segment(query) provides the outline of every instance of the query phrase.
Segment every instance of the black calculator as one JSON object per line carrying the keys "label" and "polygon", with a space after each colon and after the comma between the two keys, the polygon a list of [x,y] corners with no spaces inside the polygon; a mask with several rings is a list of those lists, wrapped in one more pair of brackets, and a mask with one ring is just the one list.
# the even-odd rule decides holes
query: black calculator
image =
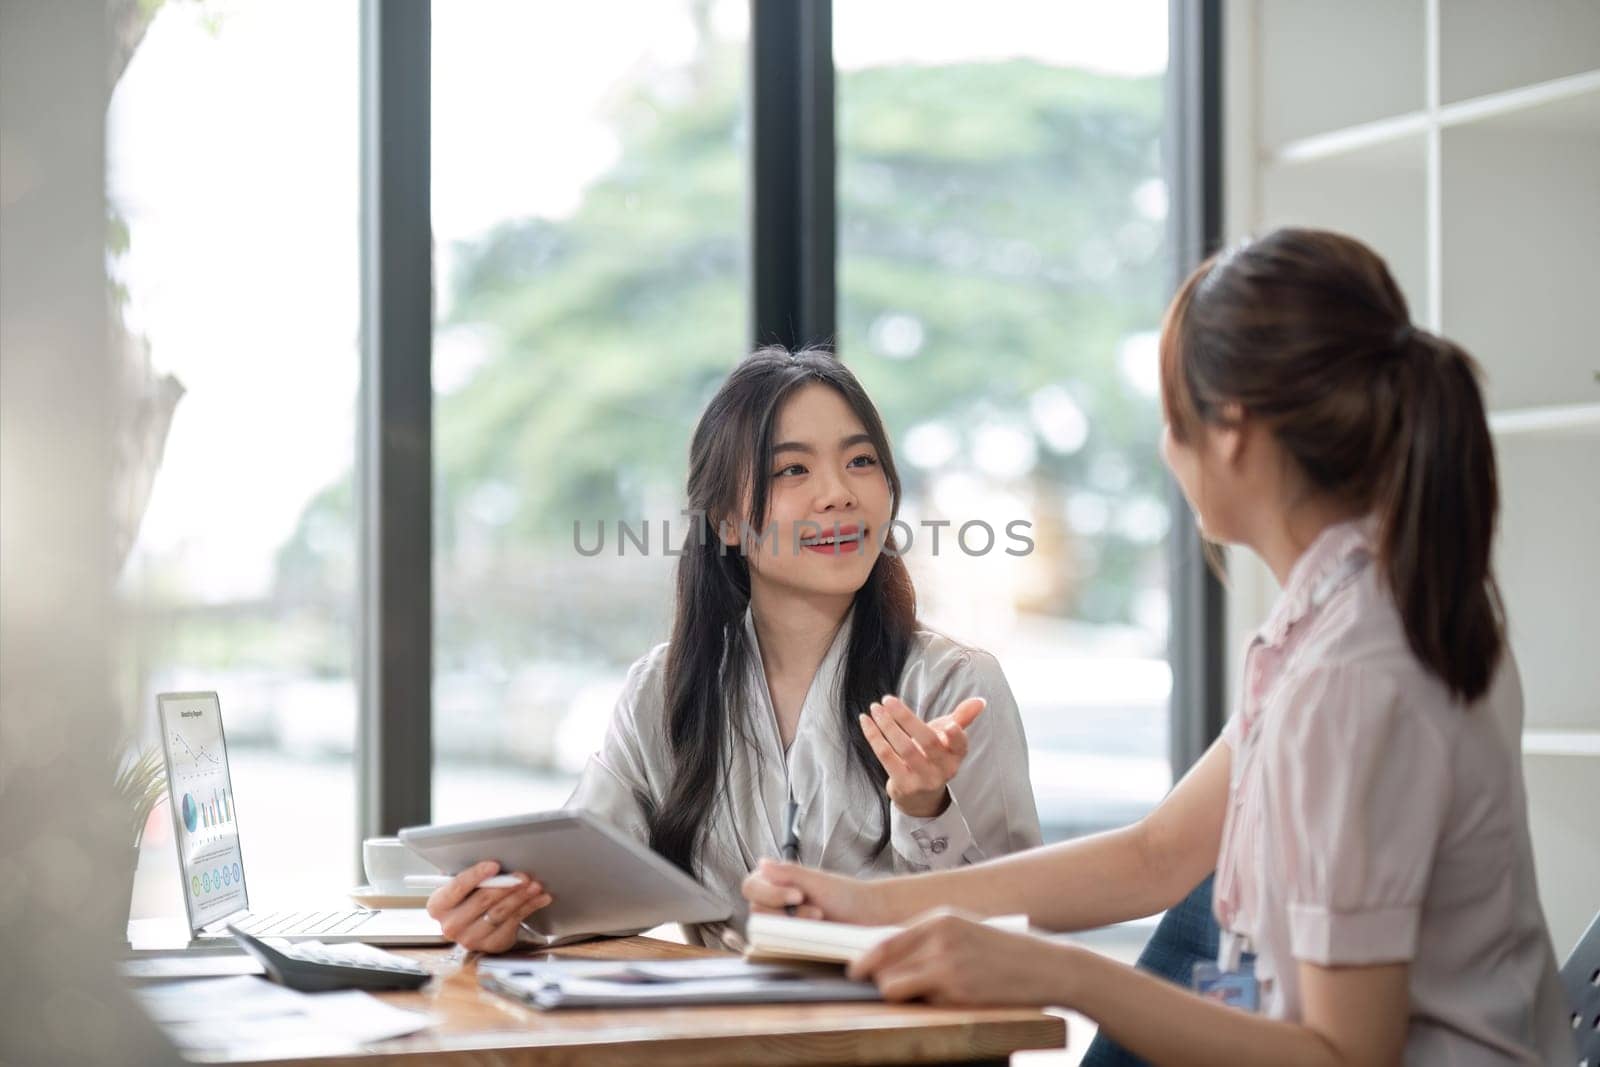
{"label": "black calculator", "polygon": [[378,990],[406,990],[418,988],[432,977],[431,973],[410,959],[361,944],[322,945],[316,942],[303,942],[278,948],[229,923],[227,930],[248,954],[261,963],[270,979],[288,988],[304,992],[316,992],[347,989]]}

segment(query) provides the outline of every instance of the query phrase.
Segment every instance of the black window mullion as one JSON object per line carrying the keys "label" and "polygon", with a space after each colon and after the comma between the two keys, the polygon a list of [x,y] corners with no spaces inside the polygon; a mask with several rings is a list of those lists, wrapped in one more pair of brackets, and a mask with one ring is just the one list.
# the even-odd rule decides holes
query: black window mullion
{"label": "black window mullion", "polygon": [[836,331],[834,70],[832,56],[831,0],[751,0],[751,72],[750,95],[751,159],[751,331],[754,344],[833,345]]}
{"label": "black window mullion", "polygon": [[[1220,0],[1171,0],[1169,7],[1170,58],[1167,80],[1167,164],[1171,202],[1169,244],[1173,251],[1173,288],[1222,242],[1222,6]],[[1224,590],[1208,566],[1190,508],[1175,484],[1171,489],[1173,520],[1169,542],[1170,656],[1173,679],[1170,702],[1170,752],[1175,780],[1193,764],[1220,733],[1224,720]]]}
{"label": "black window mullion", "polygon": [[431,811],[432,555],[432,254],[430,224],[430,0],[363,0],[361,73],[362,357],[358,450],[361,569],[358,770],[360,824],[364,834],[390,834],[403,825],[429,822]]}

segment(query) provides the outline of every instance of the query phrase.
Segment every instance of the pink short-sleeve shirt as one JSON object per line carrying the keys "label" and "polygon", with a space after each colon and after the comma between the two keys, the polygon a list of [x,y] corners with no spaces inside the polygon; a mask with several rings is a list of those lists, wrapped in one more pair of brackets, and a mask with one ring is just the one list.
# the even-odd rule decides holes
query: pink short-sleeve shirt
{"label": "pink short-sleeve shirt", "polygon": [[1286,1020],[1303,1018],[1297,961],[1328,966],[1408,962],[1411,998],[1406,1062],[1438,1065],[1575,1062],[1568,1013],[1537,894],[1520,758],[1521,689],[1509,650],[1488,693],[1465,707],[1414,656],[1374,555],[1371,519],[1333,525],[1297,560],[1277,604],[1247,652],[1241,706],[1222,734],[1232,753],[1232,778],[1215,886],[1215,911],[1221,927],[1255,953],[1264,1012]]}

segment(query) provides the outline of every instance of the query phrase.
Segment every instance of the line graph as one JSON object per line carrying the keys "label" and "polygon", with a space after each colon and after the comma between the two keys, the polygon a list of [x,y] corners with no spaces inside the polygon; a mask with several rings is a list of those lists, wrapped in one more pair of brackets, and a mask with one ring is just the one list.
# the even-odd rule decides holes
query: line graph
{"label": "line graph", "polygon": [[198,768],[202,759],[214,766],[220,766],[220,760],[209,752],[204,744],[196,751],[182,734],[174,731],[172,735],[174,742],[182,747],[188,754],[193,764]]}

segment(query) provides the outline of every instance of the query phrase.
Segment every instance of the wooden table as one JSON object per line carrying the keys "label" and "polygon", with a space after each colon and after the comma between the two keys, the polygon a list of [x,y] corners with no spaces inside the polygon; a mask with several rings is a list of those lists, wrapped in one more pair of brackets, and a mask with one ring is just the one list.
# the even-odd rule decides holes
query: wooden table
{"label": "wooden table", "polygon": [[[390,1004],[434,1013],[442,1022],[423,1033],[376,1044],[365,1050],[291,1059],[251,1059],[247,1053],[220,1062],[293,1064],[297,1067],[423,1067],[436,1064],[454,1067],[590,1067],[621,1065],[713,1067],[717,1065],[880,1064],[1005,1063],[1014,1050],[1064,1047],[1065,1021],[1030,1009],[963,1009],[867,1003],[538,1011],[478,987],[475,955],[462,956],[452,949],[400,949],[433,971],[437,978],[419,991],[374,994]],[[601,959],[675,958],[718,955],[713,951],[640,936],[562,948],[555,955]]]}

